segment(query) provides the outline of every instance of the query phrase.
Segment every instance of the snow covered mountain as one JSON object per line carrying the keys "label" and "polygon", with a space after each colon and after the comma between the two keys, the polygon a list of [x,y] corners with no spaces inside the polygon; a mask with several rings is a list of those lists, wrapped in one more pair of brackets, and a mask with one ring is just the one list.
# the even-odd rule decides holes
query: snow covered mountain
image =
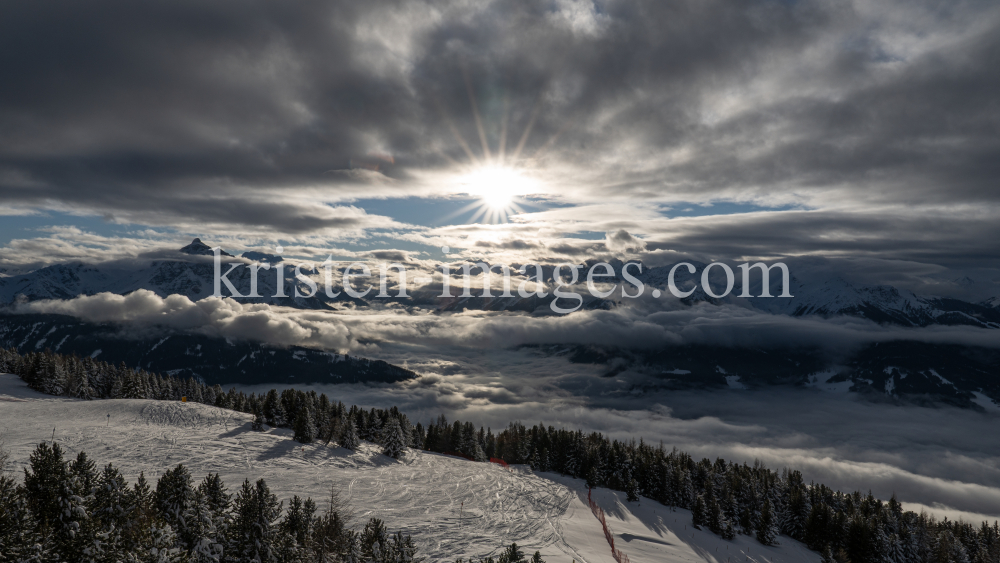
{"label": "snow covered mountain", "polygon": [[895,324],[905,326],[953,325],[968,325],[995,329],[1000,327],[1000,311],[993,308],[948,298],[921,297],[907,290],[901,290],[888,285],[855,286],[839,278],[806,284],[793,277],[791,281],[791,292],[795,297],[789,299],[763,298],[752,298],[752,303],[756,308],[770,312],[795,316],[812,315],[828,316],[843,315],[863,317],[882,324]]}
{"label": "snow covered mountain", "polygon": [[[795,316],[815,315],[828,316],[846,315],[866,318],[878,323],[906,326],[965,325],[994,329],[1000,328],[1000,296],[977,304],[957,299],[919,296],[909,291],[886,285],[855,285],[841,278],[815,275],[807,271],[790,277],[790,298],[737,298],[742,291],[741,273],[736,270],[734,289],[729,296],[719,299],[709,296],[699,283],[706,264],[694,262],[695,272],[690,274],[683,266],[675,272],[675,282],[680,291],[695,290],[692,295],[681,300],[685,303],[705,302],[749,306],[768,313]],[[0,277],[0,304],[47,299],[64,299],[103,292],[126,294],[145,288],[163,297],[176,293],[197,301],[213,294],[215,277],[212,248],[197,238],[173,255],[130,268],[119,264],[95,265],[80,263],[57,264],[26,273]],[[338,302],[350,302],[359,307],[370,306],[372,301],[352,298],[343,293],[331,300],[321,290],[313,298],[295,297],[297,287],[303,295],[311,292],[295,275],[294,268],[285,266],[282,271],[281,292],[275,268],[258,272],[258,297],[237,297],[241,303],[262,303],[308,309],[326,308]],[[440,288],[433,291],[412,288],[405,303],[435,310],[471,310],[548,312],[553,296],[478,298],[479,290],[473,291],[475,297],[440,299]],[[668,277],[673,264],[639,270],[633,266],[629,271],[646,286],[658,289],[668,298]],[[281,262],[282,257],[250,250],[237,257],[223,251],[228,263],[236,261],[273,265]],[[239,267],[227,276],[240,295],[251,295],[251,268]],[[584,309],[616,307],[615,298],[598,299],[582,291]],[[709,271],[713,293],[722,294],[727,283],[721,267]],[[769,280],[770,294],[780,295],[782,281],[780,271],[773,270]],[[761,279],[759,270],[752,272],[749,294],[761,295]],[[544,266],[546,280],[551,280],[553,267]],[[615,272],[620,273],[623,263],[614,262]],[[223,284],[222,295],[231,294]],[[289,297],[273,297],[282,293]]]}
{"label": "snow covered mountain", "polygon": [[[92,295],[103,292],[127,294],[140,289],[147,289],[162,297],[174,294],[183,295],[194,301],[213,295],[215,278],[212,248],[195,238],[192,243],[180,249],[174,258],[153,260],[141,267],[129,268],[116,264],[95,266],[82,263],[57,264],[23,274],[0,278],[0,303],[25,302],[47,299],[67,299],[80,295]],[[264,303],[310,309],[324,308],[327,302],[353,300],[342,293],[338,299],[330,300],[321,292],[314,298],[295,297],[296,287],[304,294],[308,293],[305,286],[295,278],[294,268],[285,267],[282,272],[282,289],[287,298],[277,298],[278,280],[275,270],[261,270],[257,278],[259,298],[243,297],[237,299],[243,303]],[[241,295],[251,295],[251,269],[243,267],[234,270],[227,278]],[[257,252],[249,252],[238,258],[222,250],[222,255],[233,261],[277,263],[280,257]],[[222,295],[231,295],[223,284]],[[223,274],[229,267],[224,265]],[[308,274],[316,272],[302,270]]]}
{"label": "snow covered mountain", "polygon": [[[812,276],[807,283],[800,277],[790,274],[789,289],[792,298],[734,297],[742,293],[741,272],[735,271],[734,290],[726,298],[716,299],[706,294],[699,283],[706,264],[693,262],[696,272],[690,275],[684,266],[675,271],[675,284],[682,292],[695,288],[695,293],[681,301],[688,303],[701,301],[715,303],[725,302],[737,305],[748,303],[756,309],[774,314],[797,316],[815,315],[826,317],[842,315],[866,318],[878,323],[906,326],[954,325],[967,325],[993,329],[1000,328],[1000,298],[977,304],[950,298],[925,297],[887,285],[855,285],[839,277]],[[669,273],[673,265],[647,269],[636,277],[645,284],[667,292]],[[709,280],[715,294],[723,294],[726,284],[725,274],[720,267],[710,271]],[[774,269],[769,276],[769,292],[773,297],[782,294],[782,278],[780,270]],[[751,295],[762,295],[759,269],[753,271],[748,289]]]}

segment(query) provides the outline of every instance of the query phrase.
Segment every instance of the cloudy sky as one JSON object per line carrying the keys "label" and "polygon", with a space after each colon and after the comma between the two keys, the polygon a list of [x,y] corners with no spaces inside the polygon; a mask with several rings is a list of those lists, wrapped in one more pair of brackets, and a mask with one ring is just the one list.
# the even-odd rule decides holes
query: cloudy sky
{"label": "cloudy sky", "polygon": [[[781,259],[813,273],[977,299],[1000,296],[1000,5],[996,1],[684,0],[233,1],[97,2],[5,2],[0,20],[0,275],[73,260],[96,262],[154,256],[198,237],[232,251],[259,250],[315,260],[331,255],[434,262],[447,244],[455,256],[509,262],[633,258],[655,267],[686,256],[701,260]],[[996,346],[996,336],[982,329],[935,326],[915,333],[856,319],[792,319],[731,308],[634,307],[539,318],[473,312],[430,318],[395,310],[334,314],[162,297],[140,292],[127,297],[107,295],[33,305],[35,311],[71,313],[93,321],[153,322],[230,337],[266,334],[271,342],[341,349],[408,365],[425,376],[401,388],[339,388],[336,393],[369,404],[397,403],[422,416],[444,411],[494,425],[544,412],[548,422],[668,440],[695,453],[795,465],[836,486],[903,493],[910,502],[996,516],[1000,495],[999,450],[977,439],[996,425],[997,414],[867,404],[839,396],[799,395],[792,400],[774,390],[749,395],[621,397],[619,381],[516,346],[537,341],[655,346],[683,342],[831,342],[836,345],[904,338]]]}
{"label": "cloudy sky", "polygon": [[[465,254],[505,259],[582,257],[636,251],[648,259],[670,251],[717,258],[818,256],[849,261],[858,271],[946,279],[960,271],[989,283],[999,279],[1000,111],[995,98],[1000,84],[1000,5],[990,1],[924,2],[807,1],[548,1],[254,2],[52,2],[7,4],[0,18],[0,214],[0,247],[7,266],[132,255],[199,236],[236,250],[284,245],[287,253],[310,257],[387,248],[433,258],[444,243]],[[624,231],[640,243],[623,245],[608,234]]]}

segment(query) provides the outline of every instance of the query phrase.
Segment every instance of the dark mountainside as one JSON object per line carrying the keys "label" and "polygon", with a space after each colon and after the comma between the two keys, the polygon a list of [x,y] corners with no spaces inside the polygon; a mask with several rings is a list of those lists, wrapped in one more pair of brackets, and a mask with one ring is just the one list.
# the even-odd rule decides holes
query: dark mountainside
{"label": "dark mountainside", "polygon": [[0,347],[12,347],[23,353],[49,349],[55,352],[93,358],[108,362],[172,375],[179,378],[196,377],[207,384],[310,383],[391,383],[416,378],[415,372],[384,362],[294,346],[285,348],[246,341],[239,341],[194,334],[157,331],[153,328],[139,334],[130,334],[127,328],[109,323],[85,323],[67,315],[0,315]]}
{"label": "dark mountainside", "polygon": [[991,348],[923,343],[914,341],[893,341],[871,344],[839,356],[816,348],[766,349],[693,345],[670,347],[647,351],[587,346],[550,348],[551,353],[564,354],[572,362],[607,366],[606,377],[612,377],[629,370],[648,376],[628,392],[641,391],[726,388],[732,386],[753,388],[770,385],[813,386],[821,387],[844,382],[850,382],[849,389],[875,400],[890,400],[926,405],[945,404],[966,408],[983,409],[977,400],[977,392],[1000,405],[1000,351]]}

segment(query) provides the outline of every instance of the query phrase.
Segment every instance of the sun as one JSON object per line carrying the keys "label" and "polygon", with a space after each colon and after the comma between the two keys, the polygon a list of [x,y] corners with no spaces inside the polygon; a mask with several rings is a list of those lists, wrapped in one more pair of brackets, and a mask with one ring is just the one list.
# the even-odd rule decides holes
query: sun
{"label": "sun", "polygon": [[514,198],[513,194],[498,190],[487,193],[481,196],[483,203],[495,210],[505,209],[513,203]]}
{"label": "sun", "polygon": [[529,181],[520,173],[512,168],[500,166],[484,166],[473,170],[466,178],[470,193],[480,198],[485,204],[494,209],[504,209],[513,203],[516,197],[525,194],[529,187]]}
{"label": "sun", "polygon": [[528,117],[518,142],[508,144],[508,131],[511,114],[508,97],[503,97],[499,131],[495,147],[491,147],[488,131],[484,126],[474,91],[467,74],[465,78],[471,108],[482,149],[481,155],[477,155],[448,115],[443,104],[439,104],[442,119],[451,130],[457,145],[462,148],[469,160],[468,165],[462,166],[442,149],[437,149],[442,157],[454,166],[446,174],[446,182],[453,185],[453,193],[459,196],[471,195],[475,201],[443,217],[441,222],[475,209],[469,223],[480,221],[488,224],[507,223],[510,217],[525,212],[520,206],[537,207],[531,202],[537,200],[526,196],[548,193],[541,179],[528,172],[534,170],[547,149],[551,146],[565,126],[558,130],[527,157],[521,155],[529,140],[541,106],[541,95],[533,110],[524,114]]}
{"label": "sun", "polygon": [[474,222],[480,220],[487,223],[507,222],[509,217],[524,212],[519,205],[520,197],[532,193],[537,189],[536,182],[515,168],[499,165],[476,166],[461,178],[460,184],[464,186],[466,193],[478,199],[464,209],[478,209],[470,221]]}

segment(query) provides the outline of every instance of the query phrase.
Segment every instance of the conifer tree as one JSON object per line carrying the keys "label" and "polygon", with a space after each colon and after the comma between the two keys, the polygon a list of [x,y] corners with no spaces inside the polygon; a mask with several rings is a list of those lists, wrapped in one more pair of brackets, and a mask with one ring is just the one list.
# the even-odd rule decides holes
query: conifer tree
{"label": "conifer tree", "polygon": [[57,499],[59,513],[52,530],[53,540],[59,557],[67,561],[86,561],[95,541],[93,523],[86,506],[92,502],[92,497],[86,494],[84,484],[86,465],[87,460],[84,456],[80,465],[74,464],[81,472],[71,471],[66,472],[62,481],[58,484]]}
{"label": "conifer tree", "polygon": [[383,454],[393,458],[397,459],[405,452],[407,445],[407,441],[404,433],[397,419],[393,417],[389,421],[384,427],[382,440],[383,448]]}
{"label": "conifer tree", "polygon": [[275,523],[281,513],[281,506],[274,495],[270,491],[262,478],[253,485],[247,479],[236,497],[233,507],[233,519],[225,552],[226,556],[237,561],[270,561],[274,554],[276,530]]}
{"label": "conifer tree", "polygon": [[211,563],[221,561],[224,551],[225,539],[229,526],[229,512],[230,498],[221,479],[218,474],[209,474],[196,488],[193,506],[186,514],[194,533],[191,551],[192,560],[196,562]]}
{"label": "conifer tree", "polygon": [[398,532],[392,536],[389,548],[390,549],[389,556],[386,560],[393,563],[411,563],[415,561],[416,548],[413,543],[409,535],[404,536],[402,532]]}
{"label": "conifer tree", "polygon": [[293,427],[294,435],[295,440],[301,443],[311,443],[315,438],[315,428],[311,419],[309,407],[304,402],[297,411]]}
{"label": "conifer tree", "polygon": [[518,547],[516,543],[513,543],[505,549],[498,558],[498,563],[527,563],[524,557],[523,551]]}
{"label": "conifer tree", "polygon": [[[34,517],[29,509],[23,488],[17,486],[15,481],[0,473],[0,561],[44,561],[53,556],[53,546],[38,534]],[[0,462],[2,462],[3,452],[0,452]],[[0,472],[3,468],[3,463],[0,463]]]}
{"label": "conifer tree", "polygon": [[187,558],[184,550],[177,546],[179,541],[176,533],[169,524],[161,523],[154,523],[150,530],[148,543],[141,546],[137,553],[139,563],[184,563]]}
{"label": "conifer tree", "polygon": [[626,484],[626,498],[628,502],[635,502],[640,500],[640,495],[639,484],[637,480],[631,477]]}
{"label": "conifer tree", "polygon": [[133,515],[134,507],[131,497],[131,492],[127,483],[120,473],[112,464],[108,464],[99,475],[93,496],[93,505],[91,513],[96,522],[94,523],[101,541],[102,559],[113,560],[124,555],[126,547],[128,529]]}
{"label": "conifer tree", "polygon": [[383,561],[386,556],[391,553],[388,533],[382,520],[377,518],[371,518],[362,531],[359,538],[359,546],[362,554],[366,561]]}
{"label": "conifer tree", "polygon": [[89,459],[86,453],[81,451],[70,465],[70,474],[78,479],[78,493],[82,496],[88,496],[92,494],[97,481],[96,464]]}
{"label": "conifer tree", "polygon": [[759,542],[764,545],[771,546],[776,545],[777,529],[772,506],[769,499],[765,497],[758,520],[756,527],[756,537]]}
{"label": "conifer tree", "polygon": [[352,420],[348,419],[348,420],[344,427],[340,441],[340,445],[345,448],[351,450],[356,450],[360,445],[360,440],[356,431]]}
{"label": "conifer tree", "polygon": [[179,465],[163,474],[157,483],[153,500],[156,511],[177,535],[181,546],[185,550],[190,550],[197,538],[199,530],[195,527],[196,523],[192,517],[192,513],[195,509],[195,493],[190,472],[180,463]]}
{"label": "conifer tree", "polygon": [[706,514],[707,510],[703,495],[698,495],[692,509],[692,523],[694,528],[698,529],[707,524],[707,516]]}
{"label": "conifer tree", "polygon": [[329,505],[326,511],[316,522],[314,526],[312,545],[314,554],[318,563],[329,563],[347,552],[348,534],[347,526],[350,520],[349,509],[344,503],[337,488],[331,487]]}
{"label": "conifer tree", "polygon": [[282,532],[289,534],[296,544],[304,548],[309,547],[313,533],[314,518],[316,507],[314,502],[308,498],[304,501],[296,495],[289,501],[289,505],[284,518],[279,526]]}
{"label": "conifer tree", "polygon": [[36,520],[36,531],[43,536],[53,534],[59,520],[61,509],[59,501],[59,491],[68,477],[61,447],[54,442],[51,446],[44,442],[39,444],[29,457],[29,467],[24,469],[24,485],[28,506]]}

